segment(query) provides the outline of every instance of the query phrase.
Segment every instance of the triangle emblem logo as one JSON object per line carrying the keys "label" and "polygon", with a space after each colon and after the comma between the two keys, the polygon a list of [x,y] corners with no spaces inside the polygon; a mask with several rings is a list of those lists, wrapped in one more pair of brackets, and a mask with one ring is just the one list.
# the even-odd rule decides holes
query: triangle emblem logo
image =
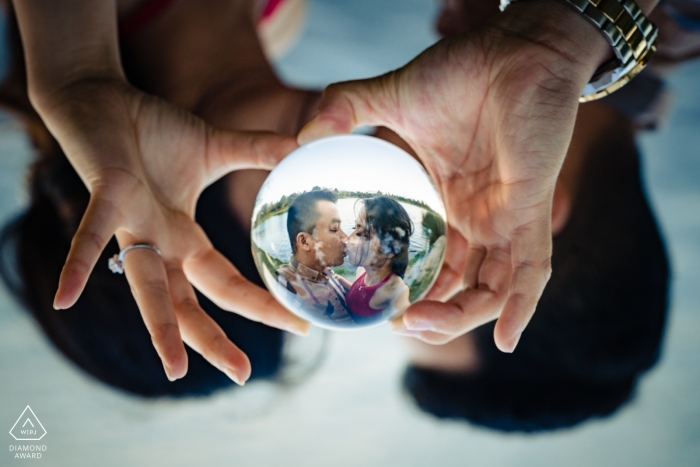
{"label": "triangle emblem logo", "polygon": [[9,432],[16,440],[21,441],[29,440],[34,441],[41,440],[47,433],[45,429],[30,407],[31,406],[27,406],[15,423]]}

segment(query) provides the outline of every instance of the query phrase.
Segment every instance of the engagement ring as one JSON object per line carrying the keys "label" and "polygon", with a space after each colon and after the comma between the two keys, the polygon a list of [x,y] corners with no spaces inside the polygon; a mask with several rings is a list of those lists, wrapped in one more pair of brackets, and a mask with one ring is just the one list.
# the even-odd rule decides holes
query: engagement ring
{"label": "engagement ring", "polygon": [[108,260],[108,266],[110,270],[114,273],[123,274],[124,272],[123,264],[125,253],[132,249],[136,249],[141,248],[150,249],[154,251],[161,257],[161,252],[156,246],[146,243],[137,243],[128,246],[124,248],[118,253]]}

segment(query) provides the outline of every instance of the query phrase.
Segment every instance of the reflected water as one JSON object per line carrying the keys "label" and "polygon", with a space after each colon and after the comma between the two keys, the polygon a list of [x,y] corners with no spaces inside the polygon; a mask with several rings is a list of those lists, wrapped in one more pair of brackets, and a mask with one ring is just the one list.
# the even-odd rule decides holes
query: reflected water
{"label": "reflected water", "polygon": [[[291,245],[287,233],[287,212],[268,218],[254,229],[254,237],[258,239],[257,246],[274,258],[284,262],[289,261],[291,254]],[[421,225],[425,209],[403,202],[399,202],[406,210],[413,223],[414,229],[410,239],[410,246],[409,259],[413,258],[417,252],[425,250],[428,245],[428,239]],[[345,198],[337,200],[337,205],[341,215],[341,227],[348,236],[355,228],[355,205],[360,198]],[[347,256],[342,267],[354,271],[355,267],[350,265]]]}

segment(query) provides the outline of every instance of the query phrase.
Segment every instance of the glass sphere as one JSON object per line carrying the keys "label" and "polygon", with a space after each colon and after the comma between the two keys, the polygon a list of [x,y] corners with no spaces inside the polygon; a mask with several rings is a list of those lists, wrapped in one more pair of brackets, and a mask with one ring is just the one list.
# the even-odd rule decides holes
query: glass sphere
{"label": "glass sphere", "polygon": [[442,266],[446,243],[446,217],[443,203],[429,176],[417,161],[397,146],[373,137],[358,135],[344,135],[325,138],[301,147],[290,154],[269,174],[257,197],[253,213],[251,233],[253,255],[258,269],[267,287],[279,302],[298,316],[318,326],[331,329],[355,329],[378,325],[400,316],[409,304],[421,299],[428,293]]}

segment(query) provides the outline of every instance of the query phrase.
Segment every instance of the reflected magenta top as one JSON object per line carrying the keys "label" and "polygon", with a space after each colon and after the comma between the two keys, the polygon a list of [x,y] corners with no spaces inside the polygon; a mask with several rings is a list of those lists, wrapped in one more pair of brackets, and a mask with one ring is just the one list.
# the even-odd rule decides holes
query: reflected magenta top
{"label": "reflected magenta top", "polygon": [[381,313],[384,309],[373,309],[369,304],[376,291],[383,285],[393,276],[393,271],[381,282],[375,285],[369,286],[364,284],[365,273],[356,280],[352,285],[350,289],[345,296],[347,306],[352,314],[359,317],[366,318],[372,317]]}

